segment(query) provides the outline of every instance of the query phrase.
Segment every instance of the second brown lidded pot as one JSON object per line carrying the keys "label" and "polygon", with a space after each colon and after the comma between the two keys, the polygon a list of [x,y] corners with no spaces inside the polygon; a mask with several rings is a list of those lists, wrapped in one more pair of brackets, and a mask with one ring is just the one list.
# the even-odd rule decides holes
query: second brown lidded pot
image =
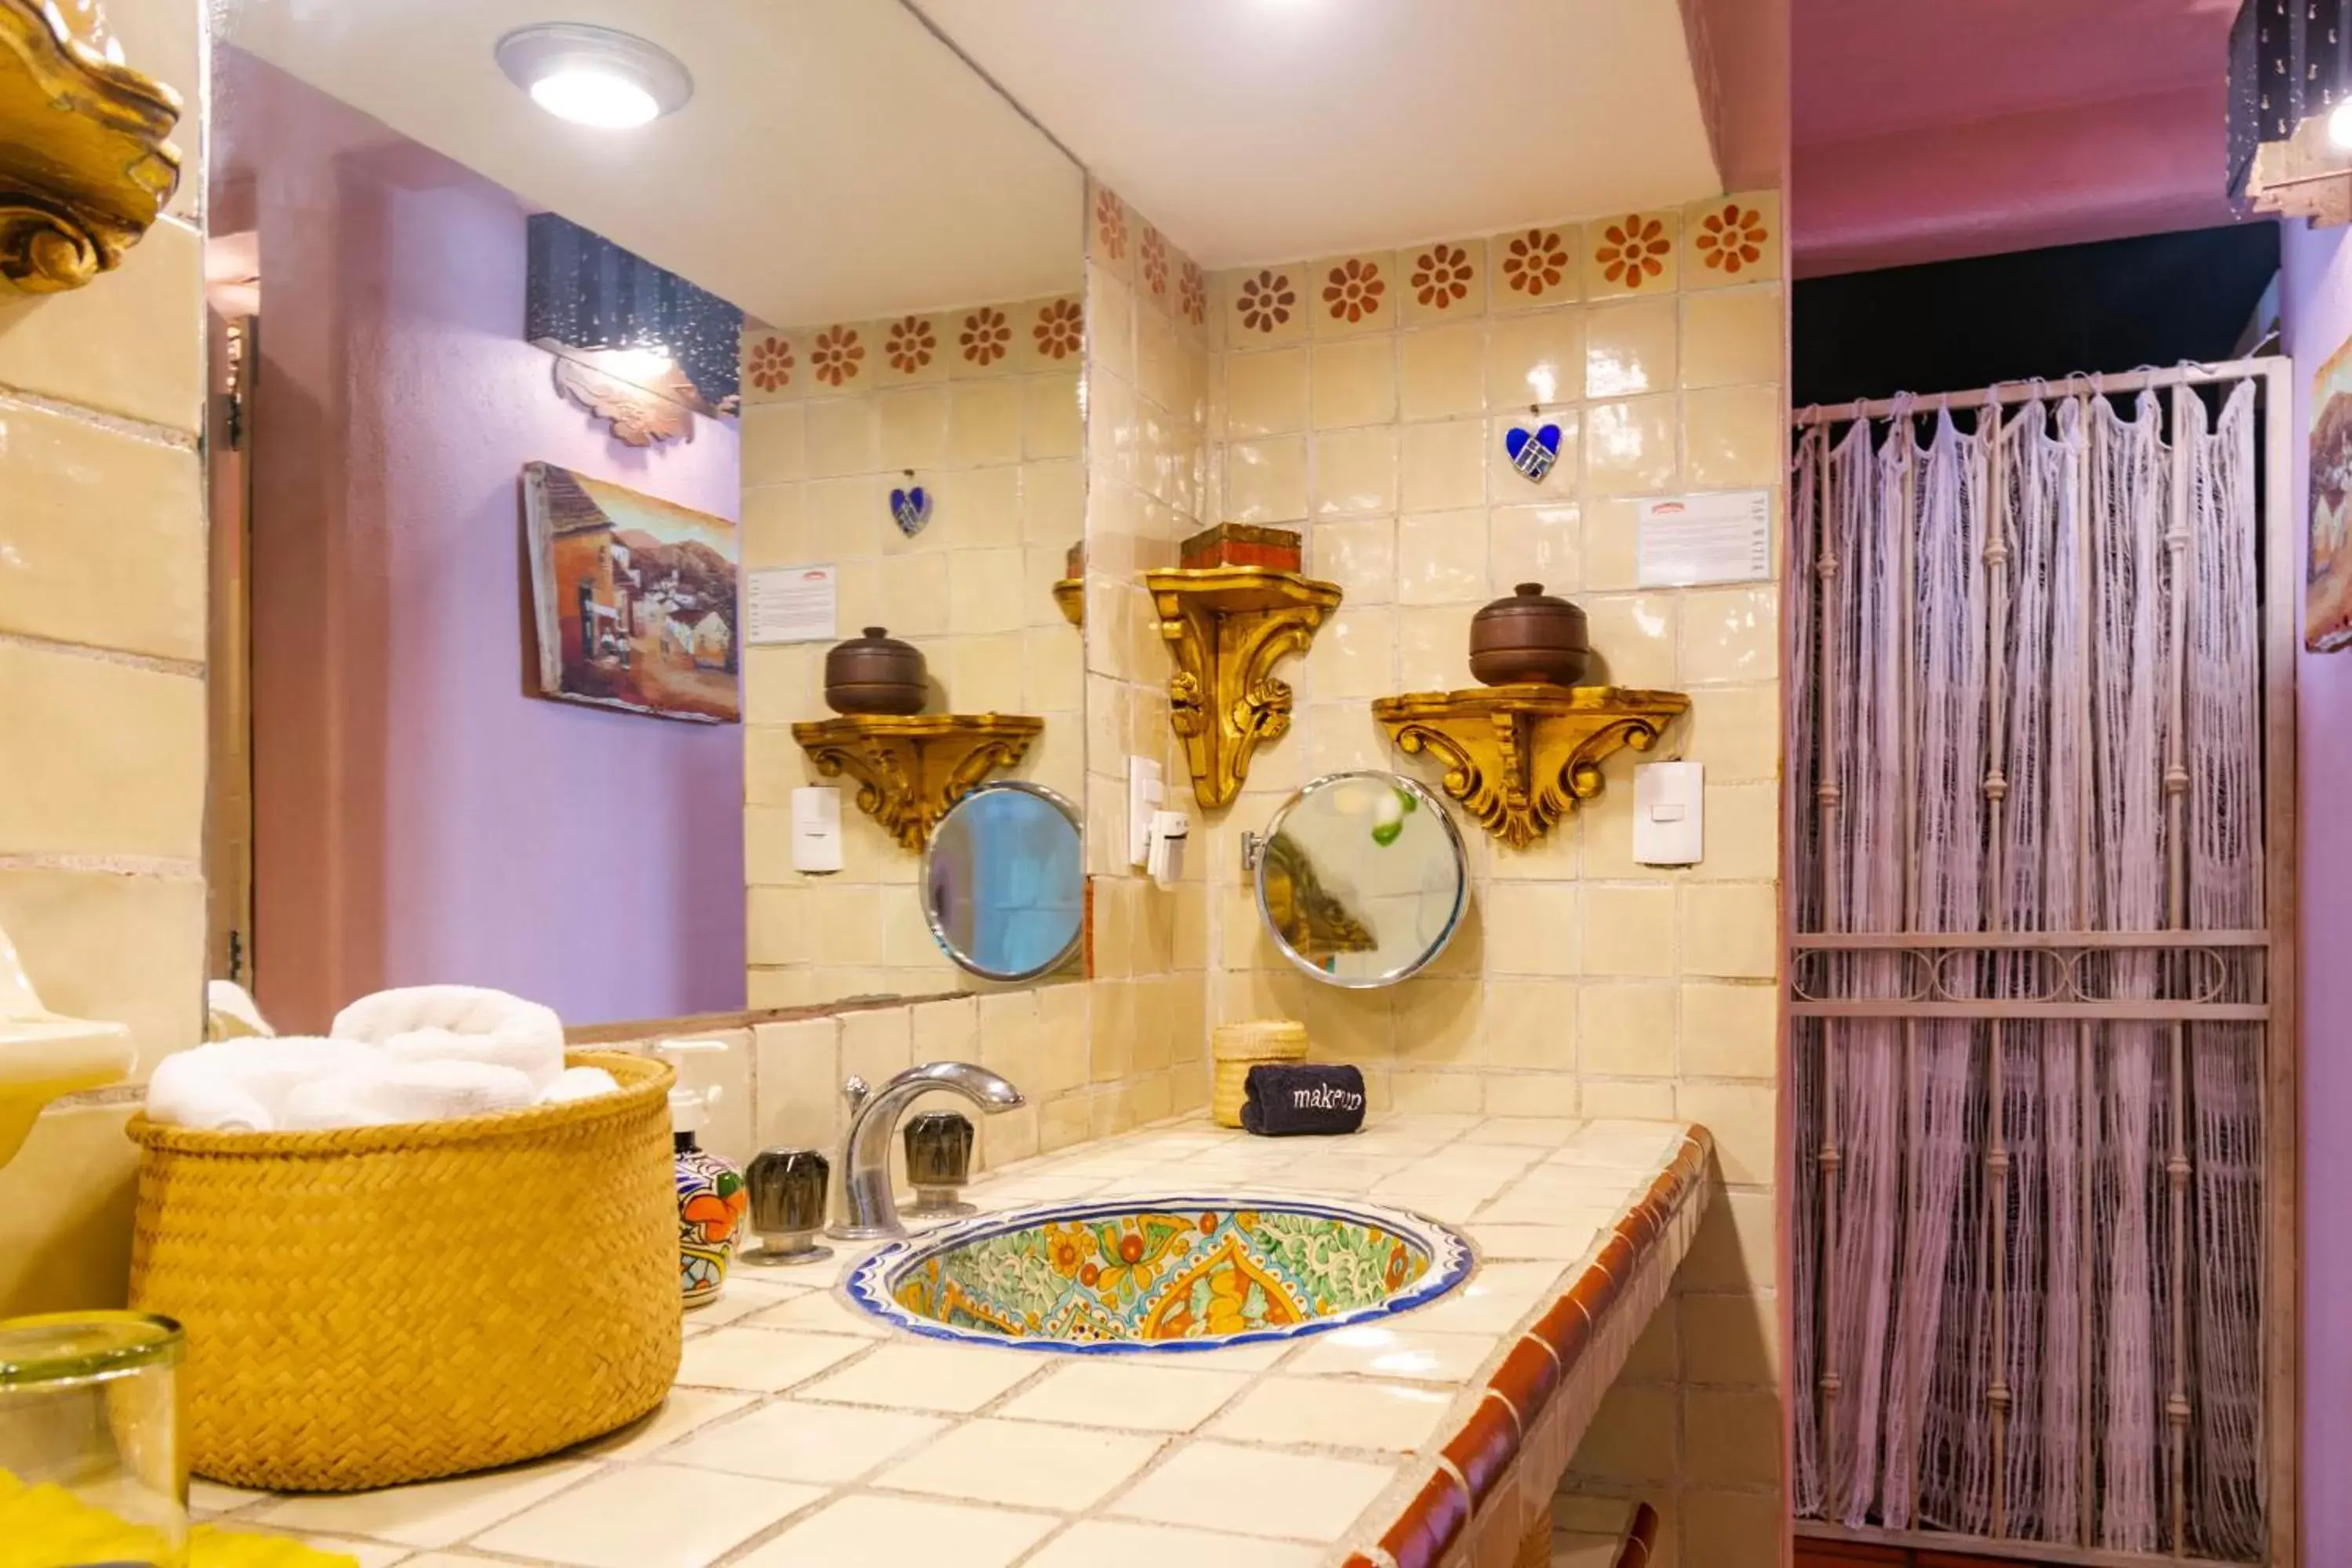
{"label": "second brown lidded pot", "polygon": [[1586,617],[1582,610],[1569,601],[1545,594],[1541,583],[1517,584],[1514,595],[1488,603],[1473,616],[1470,641],[1470,665],[1473,675],[1485,685],[1534,682],[1572,686],[1585,672],[1590,652]]}
{"label": "second brown lidded pot", "polygon": [[835,711],[845,714],[913,715],[922,711],[928,694],[926,666],[921,651],[910,644],[889,637],[883,626],[868,626],[861,637],[842,641],[828,651],[824,660],[825,700]]}

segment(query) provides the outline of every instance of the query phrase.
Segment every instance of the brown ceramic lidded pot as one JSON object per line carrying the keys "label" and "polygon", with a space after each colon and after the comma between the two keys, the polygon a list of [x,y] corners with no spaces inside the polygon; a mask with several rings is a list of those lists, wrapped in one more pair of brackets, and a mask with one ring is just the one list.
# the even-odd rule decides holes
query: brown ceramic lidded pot
{"label": "brown ceramic lidded pot", "polygon": [[1585,613],[1570,602],[1545,594],[1541,583],[1518,584],[1512,595],[1491,602],[1474,615],[1470,641],[1470,666],[1475,678],[1487,685],[1537,682],[1564,686],[1573,685],[1584,673],[1590,652]]}
{"label": "brown ceramic lidded pot", "polygon": [[835,711],[845,714],[913,715],[921,712],[927,698],[927,676],[923,653],[908,643],[890,637],[883,626],[867,626],[861,637],[845,640],[827,651],[824,667],[825,700]]}

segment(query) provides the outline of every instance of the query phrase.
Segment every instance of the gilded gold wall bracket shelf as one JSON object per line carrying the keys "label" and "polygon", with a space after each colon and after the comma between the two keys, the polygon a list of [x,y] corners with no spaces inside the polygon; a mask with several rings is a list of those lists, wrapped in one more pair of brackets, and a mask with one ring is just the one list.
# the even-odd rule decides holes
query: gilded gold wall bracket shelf
{"label": "gilded gold wall bracket shelf", "polygon": [[1269,672],[1284,654],[1305,652],[1324,619],[1342,600],[1339,587],[1290,572],[1244,566],[1152,570],[1143,574],[1163,637],[1177,668],[1170,682],[1172,728],[1184,744],[1198,802],[1210,810],[1228,805],[1240,791],[1256,746],[1287,731],[1294,699],[1290,687]]}
{"label": "gilded gold wall bracket shelf", "polygon": [[166,139],[180,115],[182,100],[173,89],[106,57],[106,28],[94,5],[47,6],[31,0],[0,0],[0,292],[48,293],[79,288],[120,263],[125,251],[145,234],[177,186],[181,154]]}
{"label": "gilded gold wall bracket shelf", "polygon": [[1601,763],[1622,747],[1647,752],[1676,716],[1688,710],[1689,698],[1678,693],[1605,687],[1564,687],[1526,682],[1454,691],[1415,693],[1375,700],[1373,716],[1408,755],[1427,752],[1445,765],[1442,786],[1493,835],[1515,848],[1526,848],[1581,802],[1596,797],[1604,787]]}
{"label": "gilded gold wall bracket shelf", "polygon": [[1045,725],[1039,717],[989,713],[979,715],[847,715],[792,725],[793,734],[826,778],[846,773],[859,784],[856,805],[908,850],[921,851],[940,816],[994,770],[1017,765]]}
{"label": "gilded gold wall bracket shelf", "polygon": [[1052,585],[1052,595],[1065,618],[1074,626],[1083,626],[1085,616],[1085,583],[1082,577],[1059,579]]}

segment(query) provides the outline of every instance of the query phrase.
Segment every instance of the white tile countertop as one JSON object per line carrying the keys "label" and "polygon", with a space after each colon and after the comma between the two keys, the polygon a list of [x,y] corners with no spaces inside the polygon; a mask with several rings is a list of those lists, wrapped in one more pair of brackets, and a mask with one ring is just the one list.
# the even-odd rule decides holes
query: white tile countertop
{"label": "white tile countertop", "polygon": [[235,1528],[296,1534],[375,1568],[525,1563],[578,1568],[889,1568],[930,1563],[972,1568],[1358,1567],[1499,1562],[1543,1513],[1578,1439],[1688,1246],[1706,1200],[1708,1137],[1684,1123],[1392,1114],[1347,1140],[1253,1138],[1192,1120],[1157,1124],[988,1173],[964,1194],[986,1211],[1106,1195],[1348,1196],[1413,1211],[1457,1226],[1477,1249],[1475,1273],[1449,1296],[1399,1317],[1284,1341],[1180,1353],[1082,1356],[917,1340],[846,1304],[838,1282],[866,1248],[835,1243],[835,1258],[804,1268],[731,1268],[721,1299],[689,1314],[676,1389],[661,1410],[625,1430],[542,1460],[498,1472],[366,1493],[283,1497],[195,1483],[191,1504],[201,1517]]}

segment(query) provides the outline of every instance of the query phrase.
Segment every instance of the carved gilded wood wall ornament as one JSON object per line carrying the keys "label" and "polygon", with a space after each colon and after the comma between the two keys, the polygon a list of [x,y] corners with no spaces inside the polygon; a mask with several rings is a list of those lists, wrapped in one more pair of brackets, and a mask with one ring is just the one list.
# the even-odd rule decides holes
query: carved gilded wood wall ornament
{"label": "carved gilded wood wall ornament", "polygon": [[859,784],[856,804],[909,851],[921,851],[941,816],[994,770],[1017,765],[1045,724],[1039,717],[990,713],[980,715],[845,715],[792,725],[793,734],[825,778],[846,773]]}
{"label": "carved gilded wood wall ornament", "polygon": [[146,233],[177,186],[181,153],[166,139],[183,110],[177,92],[123,64],[93,0],[64,0],[61,5],[0,0],[0,289],[30,294],[77,289],[121,263],[125,251]]}
{"label": "carved gilded wood wall ornament", "polygon": [[1690,702],[1683,694],[1609,687],[1562,687],[1524,682],[1447,692],[1426,692],[1379,699],[1371,706],[1376,719],[1407,754],[1428,752],[1445,764],[1441,785],[1492,834],[1515,848],[1526,848],[1581,802],[1598,796],[1603,786],[1602,760],[1624,746],[1645,752]]}
{"label": "carved gilded wood wall ornament", "polygon": [[1144,574],[1164,640],[1177,666],[1170,683],[1172,729],[1184,743],[1199,804],[1211,810],[1228,805],[1239,793],[1258,743],[1282,736],[1289,726],[1294,696],[1289,686],[1270,672],[1282,655],[1307,650],[1318,627],[1342,599],[1339,586],[1287,572],[1254,566],[1155,569]]}

